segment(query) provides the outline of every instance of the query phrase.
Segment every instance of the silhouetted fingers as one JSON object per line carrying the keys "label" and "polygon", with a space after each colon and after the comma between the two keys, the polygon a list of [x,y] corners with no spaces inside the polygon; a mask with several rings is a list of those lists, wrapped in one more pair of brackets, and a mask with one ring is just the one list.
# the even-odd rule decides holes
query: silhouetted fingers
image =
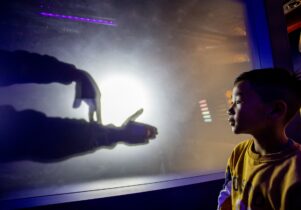
{"label": "silhouetted fingers", "polygon": [[[91,122],[96,122],[94,121],[98,122],[97,115],[97,109],[95,99],[83,99],[86,104],[87,104],[89,108],[89,112],[88,114],[90,123]],[[95,116],[96,118],[96,119],[94,118]]]}
{"label": "silhouetted fingers", "polygon": [[126,127],[130,132],[133,138],[135,139],[139,139],[144,140],[151,139],[155,138],[158,133],[157,130],[157,128],[147,124],[139,123],[134,121],[130,121],[127,125]]}
{"label": "silhouetted fingers", "polygon": [[94,115],[95,111],[89,108],[89,113],[88,114],[89,118],[89,122],[95,122],[94,117]]}
{"label": "silhouetted fingers", "polygon": [[147,129],[147,137],[148,139],[152,139],[156,138],[156,137],[158,133],[158,132],[157,128],[152,126],[148,126]]}
{"label": "silhouetted fingers", "polygon": [[74,102],[73,103],[73,108],[77,108],[80,107],[81,103],[81,99],[75,98]]}
{"label": "silhouetted fingers", "polygon": [[98,124],[102,124],[101,115],[101,111],[99,106],[96,110],[96,120]]}

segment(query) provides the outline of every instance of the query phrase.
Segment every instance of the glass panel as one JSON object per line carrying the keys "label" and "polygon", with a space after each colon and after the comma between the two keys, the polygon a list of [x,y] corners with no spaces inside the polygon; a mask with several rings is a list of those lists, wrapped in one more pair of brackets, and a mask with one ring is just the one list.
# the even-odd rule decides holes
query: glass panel
{"label": "glass panel", "polygon": [[[159,130],[156,138],[147,142],[129,145],[121,142],[115,145],[103,142],[88,148],[86,144],[95,138],[104,139],[102,129],[97,132],[89,132],[92,124],[88,118],[88,106],[83,103],[78,109],[72,108],[75,95],[76,81],[64,71],[68,67],[61,68],[47,64],[38,56],[30,62],[36,67],[25,67],[20,60],[8,69],[2,68],[2,80],[0,94],[1,115],[12,114],[21,120],[10,124],[10,117],[1,117],[0,122],[7,127],[12,126],[18,139],[14,143],[21,146],[13,147],[11,138],[1,138],[2,148],[6,147],[13,151],[10,157],[4,157],[0,167],[1,199],[19,198],[124,186],[149,182],[154,177],[160,180],[166,180],[173,176],[188,176],[206,174],[223,171],[228,157],[234,145],[244,137],[237,137],[233,135],[227,121],[226,111],[231,95],[232,84],[236,75],[251,68],[244,17],[243,3],[237,0],[215,0],[211,1],[195,0],[109,0],[73,0],[69,1],[49,0],[32,1],[6,0],[1,7],[1,30],[0,48],[6,51],[25,50],[43,55],[47,54],[63,62],[71,64],[89,73],[98,85],[101,93],[101,113],[104,126],[111,124],[119,126],[131,115],[143,107],[143,112],[136,121],[154,126]],[[5,83],[10,74],[15,77],[13,84]],[[17,68],[27,68],[27,72],[12,73]],[[29,142],[25,141],[24,133],[33,136]],[[31,68],[39,69],[30,73],[33,79],[27,78]],[[27,117],[31,117],[28,123],[21,121]],[[35,154],[27,154],[31,151]]]}

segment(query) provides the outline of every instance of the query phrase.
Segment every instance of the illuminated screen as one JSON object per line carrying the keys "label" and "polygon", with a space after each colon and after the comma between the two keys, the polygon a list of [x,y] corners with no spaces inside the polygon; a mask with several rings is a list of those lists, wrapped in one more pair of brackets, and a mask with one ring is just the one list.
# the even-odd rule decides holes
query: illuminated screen
{"label": "illuminated screen", "polygon": [[[69,1],[51,0],[7,1],[1,7],[1,18],[0,49],[6,52],[19,50],[51,56],[62,62],[74,65],[91,76],[99,88],[100,94],[101,120],[104,127],[120,126],[124,125],[128,117],[138,112],[135,121],[156,127],[158,131],[156,138],[149,141],[130,144],[122,141],[113,145],[101,141],[93,147],[87,148],[85,144],[94,138],[104,139],[102,130],[89,132],[88,104],[82,103],[78,109],[72,108],[77,82],[65,73],[66,68],[60,68],[54,65],[45,65],[38,55],[31,63],[36,67],[27,66],[20,61],[12,67],[3,66],[0,90],[1,123],[13,130],[18,138],[13,141],[8,137],[1,137],[2,150],[8,148],[1,157],[0,177],[1,187],[0,199],[11,199],[103,189],[146,183],[154,176],[159,180],[168,180],[171,176],[184,177],[209,174],[224,171],[227,159],[235,144],[246,136],[235,136],[229,127],[226,113],[231,94],[233,80],[238,74],[251,68],[245,22],[244,5],[238,0],[215,0],[211,1],[195,0],[119,0],[103,1],[95,0],[87,1],[73,0]],[[18,121],[18,126],[11,122],[12,117],[7,117],[6,112],[23,119],[32,115],[29,121]],[[77,124],[67,128],[67,122]],[[7,78],[15,81],[11,83],[5,83]],[[22,73],[11,73],[24,68]],[[69,152],[70,148],[76,148],[76,152]]]}

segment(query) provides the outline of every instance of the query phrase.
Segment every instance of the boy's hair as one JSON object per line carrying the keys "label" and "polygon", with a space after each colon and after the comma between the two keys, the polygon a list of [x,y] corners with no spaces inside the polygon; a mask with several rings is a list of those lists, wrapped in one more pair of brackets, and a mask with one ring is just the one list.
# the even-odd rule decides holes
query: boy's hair
{"label": "boy's hair", "polygon": [[287,70],[282,68],[266,68],[264,69],[256,69],[243,73],[236,78],[234,82],[234,85],[242,81],[248,81],[253,89],[259,96],[263,102],[268,103],[272,102],[276,100],[282,100],[288,105],[288,109],[285,121],[286,123],[291,120],[296,113],[300,109],[301,103],[301,81],[299,80]]}

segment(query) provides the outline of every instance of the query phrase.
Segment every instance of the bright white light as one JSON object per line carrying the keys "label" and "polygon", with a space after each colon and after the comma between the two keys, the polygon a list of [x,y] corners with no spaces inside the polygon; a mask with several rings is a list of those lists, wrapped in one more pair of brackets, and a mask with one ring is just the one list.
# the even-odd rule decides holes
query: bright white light
{"label": "bright white light", "polygon": [[145,87],[141,81],[131,75],[111,75],[104,78],[100,81],[101,101],[102,118],[103,124],[113,124],[117,126],[122,125],[125,120],[131,115],[135,113],[135,112],[143,107],[144,111],[138,121],[145,119],[148,114],[150,110],[149,97]]}

